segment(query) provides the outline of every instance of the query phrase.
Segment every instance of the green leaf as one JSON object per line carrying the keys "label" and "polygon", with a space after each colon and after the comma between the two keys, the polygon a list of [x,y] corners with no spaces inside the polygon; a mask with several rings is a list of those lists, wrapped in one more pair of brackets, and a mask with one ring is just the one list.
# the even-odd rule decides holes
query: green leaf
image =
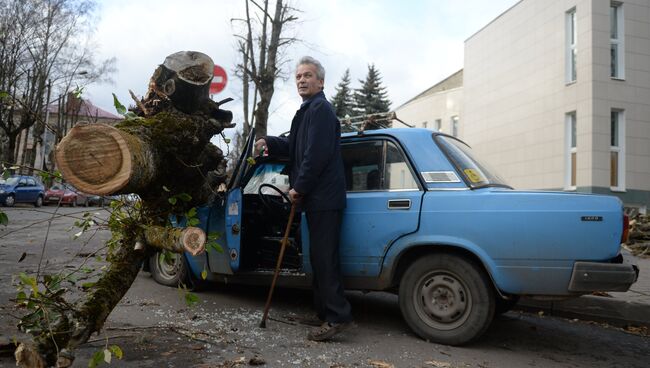
{"label": "green leaf", "polygon": [[247,161],[248,164],[252,166],[253,164],[254,166],[256,162],[254,158],[252,157],[248,157],[246,161]]}
{"label": "green leaf", "polygon": [[188,307],[189,306],[190,307],[194,305],[199,302],[199,300],[198,296],[190,292],[186,292],[185,295],[185,301]]}
{"label": "green leaf", "polygon": [[190,218],[189,220],[188,218],[187,225],[190,226],[196,226],[200,224],[200,220],[196,218]]}
{"label": "green leaf", "polygon": [[177,197],[181,200],[185,202],[187,202],[191,201],[192,197],[187,193],[181,193],[176,196]]}
{"label": "green leaf", "polygon": [[16,300],[19,302],[21,302],[27,299],[26,293],[23,291],[21,291],[17,293]]}
{"label": "green leaf", "polygon": [[123,357],[123,352],[119,346],[115,345],[112,345],[108,347],[108,351],[109,349],[113,354],[116,357],[121,360]]}
{"label": "green leaf", "polygon": [[206,269],[204,268],[201,273],[201,276],[202,280],[206,280],[208,275],[208,273]]}
{"label": "green leaf", "polygon": [[114,105],[116,109],[117,113],[124,116],[125,115],[127,110],[126,109],[120,102],[117,97],[114,93],[113,94],[112,92]]}
{"label": "green leaf", "polygon": [[231,142],[231,139],[227,138],[225,138],[224,141],[227,145],[228,144]]}
{"label": "green leaf", "polygon": [[97,283],[94,282],[87,282],[85,283],[84,283],[80,286],[85,290],[86,290],[92,287]]}
{"label": "green leaf", "polygon": [[7,214],[1,211],[0,212],[0,224],[6,226],[8,225],[8,218]]}
{"label": "green leaf", "polygon": [[168,202],[173,205],[176,205],[177,201],[177,198],[176,197],[172,197],[168,199]]}
{"label": "green leaf", "polygon": [[170,192],[170,189],[165,186],[162,186],[162,189],[166,192]]}
{"label": "green leaf", "polygon": [[0,91],[0,99],[3,98],[9,97],[11,95],[6,91]]}
{"label": "green leaf", "polygon": [[34,295],[37,296],[38,294],[38,290],[36,278],[28,276],[24,273],[20,272],[19,277],[22,283],[27,286],[31,287],[32,290]]}
{"label": "green leaf", "polygon": [[98,350],[100,351],[95,352],[91,358],[88,365],[88,368],[94,368],[104,360],[104,351],[102,350]]}
{"label": "green leaf", "polygon": [[197,215],[197,211],[196,207],[192,207],[186,214],[186,215],[188,218],[192,218],[196,216]]}

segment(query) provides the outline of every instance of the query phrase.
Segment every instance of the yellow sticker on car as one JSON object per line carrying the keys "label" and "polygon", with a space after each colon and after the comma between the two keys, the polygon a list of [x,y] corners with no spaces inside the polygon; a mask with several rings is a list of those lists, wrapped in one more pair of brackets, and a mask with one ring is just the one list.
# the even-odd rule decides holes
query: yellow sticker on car
{"label": "yellow sticker on car", "polygon": [[472,183],[476,183],[484,181],[479,171],[469,168],[463,170],[466,175],[468,178]]}

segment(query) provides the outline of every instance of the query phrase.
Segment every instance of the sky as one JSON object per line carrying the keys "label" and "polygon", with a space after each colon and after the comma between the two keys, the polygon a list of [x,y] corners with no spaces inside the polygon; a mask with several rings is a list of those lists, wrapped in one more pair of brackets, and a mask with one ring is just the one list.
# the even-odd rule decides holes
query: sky
{"label": "sky", "polygon": [[[303,40],[290,46],[285,51],[287,80],[277,80],[271,107],[268,129],[270,135],[289,131],[290,122],[301,101],[292,78],[296,62],[302,55],[309,55],[321,61],[326,70],[325,95],[331,98],[346,69],[350,69],[353,88],[358,88],[366,75],[369,64],[374,64],[380,73],[393,109],[462,68],[464,41],[517,2],[512,0],[290,0],[290,6],[300,9],[299,20],[286,34]],[[84,92],[85,97],[105,110],[115,113],[111,94],[115,93],[124,105],[132,104],[129,88],[138,96],[145,94],[150,76],[167,55],[184,50],[200,51],[208,55],[228,72],[228,83],[224,91],[214,96],[215,101],[231,97],[235,100],[223,106],[234,113],[234,122],[240,127],[242,119],[241,84],[233,75],[238,58],[235,34],[240,28],[232,19],[244,17],[246,4],[241,0],[100,0],[97,15],[99,20],[94,29],[98,60],[117,57],[117,72],[111,76],[115,83],[89,85]],[[232,136],[234,130],[228,129],[225,136]]]}

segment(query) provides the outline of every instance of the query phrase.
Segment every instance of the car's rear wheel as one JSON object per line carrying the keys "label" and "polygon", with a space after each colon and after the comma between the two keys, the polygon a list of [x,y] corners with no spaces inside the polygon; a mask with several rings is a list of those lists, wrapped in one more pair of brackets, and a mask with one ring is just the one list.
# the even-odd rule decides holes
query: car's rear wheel
{"label": "car's rear wheel", "polygon": [[75,197],[73,198],[72,199],[72,200],[70,204],[71,207],[76,207],[77,205],[77,198]]}
{"label": "car's rear wheel", "polygon": [[10,195],[6,197],[4,203],[5,206],[10,207],[14,206],[15,202],[15,197],[12,195]]}
{"label": "car's rear wheel", "polygon": [[479,265],[463,257],[449,254],[431,254],[416,260],[406,271],[400,283],[399,294],[400,309],[407,323],[416,334],[429,341],[451,345],[460,345],[468,343],[481,336],[489,326],[494,316],[495,301],[494,292],[486,274]]}
{"label": "car's rear wheel", "polygon": [[43,204],[43,198],[42,196],[38,196],[34,204],[35,207],[41,207]]}
{"label": "car's rear wheel", "polygon": [[187,273],[187,269],[182,254],[172,253],[163,254],[162,252],[157,252],[149,258],[149,269],[154,280],[160,284],[168,286],[178,286],[180,283],[185,281]]}

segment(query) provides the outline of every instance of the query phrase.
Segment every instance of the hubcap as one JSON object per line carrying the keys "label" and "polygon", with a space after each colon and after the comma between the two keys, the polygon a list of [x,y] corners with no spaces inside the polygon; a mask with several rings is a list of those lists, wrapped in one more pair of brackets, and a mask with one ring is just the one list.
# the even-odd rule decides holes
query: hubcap
{"label": "hubcap", "polygon": [[427,274],[420,278],[416,284],[416,289],[414,295],[416,311],[422,320],[428,325],[434,328],[444,330],[450,330],[456,328],[464,323],[469,315],[472,305],[471,297],[465,284],[455,275],[446,271],[435,271]]}
{"label": "hubcap", "polygon": [[178,274],[180,270],[181,264],[181,260],[180,255],[174,253],[167,257],[161,256],[159,255],[157,258],[157,264],[159,271],[161,277],[167,280],[173,280]]}
{"label": "hubcap", "polygon": [[8,206],[12,206],[14,205],[14,201],[15,201],[13,196],[8,196],[5,200],[5,204]]}

